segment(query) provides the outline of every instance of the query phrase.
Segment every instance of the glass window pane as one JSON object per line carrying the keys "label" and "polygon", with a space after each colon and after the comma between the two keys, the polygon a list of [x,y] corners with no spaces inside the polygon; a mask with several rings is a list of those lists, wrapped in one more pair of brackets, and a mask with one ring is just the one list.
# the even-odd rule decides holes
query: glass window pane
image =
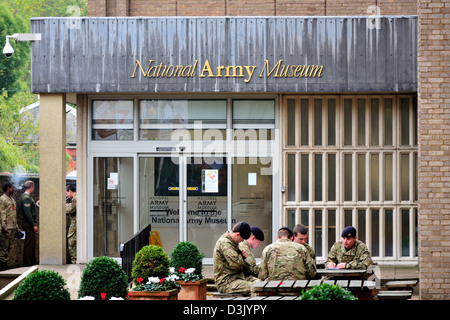
{"label": "glass window pane", "polygon": [[288,99],[287,102],[287,134],[286,132],[287,138],[287,146],[295,146],[296,144],[296,127],[295,123],[296,117],[296,111],[295,100],[293,99]]}
{"label": "glass window pane", "polygon": [[385,129],[384,136],[384,140],[385,138],[384,144],[388,146],[392,146],[393,144],[393,100],[390,98],[388,98],[384,100],[384,112],[385,120],[384,131]]}
{"label": "glass window pane", "polygon": [[309,201],[309,155],[307,154],[302,154],[301,157],[301,201]]}
{"label": "glass window pane", "polygon": [[372,154],[371,157],[371,191],[372,191],[371,195],[372,201],[379,201],[379,188],[380,184],[379,177],[379,154]]}
{"label": "glass window pane", "polygon": [[352,109],[352,100],[350,99],[344,99],[344,129],[344,145],[347,146],[351,146],[352,144],[352,114],[353,116]]}
{"label": "glass window pane", "polygon": [[392,201],[393,199],[393,155],[391,154],[385,154],[385,201]]}
{"label": "glass window pane", "polygon": [[410,243],[409,226],[410,224],[409,211],[408,209],[405,209],[401,210],[401,242],[402,248],[401,246],[402,256],[409,256],[410,254]]}
{"label": "glass window pane", "polygon": [[336,241],[336,210],[328,210],[328,246],[327,250],[329,251],[333,245]]}
{"label": "glass window pane", "polygon": [[336,99],[328,99],[328,145],[331,146],[335,146],[336,144]]}
{"label": "glass window pane", "polygon": [[133,140],[133,100],[92,100],[92,140]]}
{"label": "glass window pane", "polygon": [[[222,140],[226,138],[226,100],[141,100],[139,111],[139,138],[142,140],[179,140],[179,137],[186,135],[190,139],[208,139]],[[211,132],[206,136],[205,130],[214,131],[214,138],[211,137]],[[202,134],[193,134],[194,129]]]}
{"label": "glass window pane", "polygon": [[344,211],[344,226],[348,226],[353,225],[352,212],[352,210],[348,210],[350,209]]}
{"label": "glass window pane", "polygon": [[366,134],[366,127],[365,110],[366,106],[365,105],[365,99],[359,99],[357,100],[358,108],[358,145],[362,146],[366,144],[365,138]]}
{"label": "glass window pane", "polygon": [[366,242],[366,210],[358,210],[358,218],[357,237],[358,239],[363,242]]}
{"label": "glass window pane", "polygon": [[380,228],[379,221],[379,210],[372,210],[371,213],[372,213],[371,230],[372,235],[371,242],[371,249],[370,249],[372,256],[379,256],[380,254],[379,245],[380,245],[379,241],[379,237],[380,231],[379,233]]}
{"label": "glass window pane", "polygon": [[320,154],[315,154],[314,159],[315,157],[315,161],[314,166],[315,166],[314,181],[315,188],[314,189],[315,197],[314,201],[322,201],[322,184],[323,186],[322,179],[323,181],[322,174],[322,155]]}
{"label": "glass window pane", "polygon": [[[237,158],[233,165],[232,210],[233,210],[232,221],[245,221],[252,225],[256,225],[261,228],[265,236],[263,241],[259,247],[251,250],[256,258],[261,257],[262,250],[271,242],[272,236],[272,182],[273,178],[270,168],[272,163],[271,158],[245,158],[244,162],[241,158]],[[219,185],[221,179],[220,170],[224,170],[223,180],[224,196],[214,199],[223,203],[221,213],[223,214],[217,218],[226,219],[227,215],[226,192],[226,166],[219,169]],[[211,257],[215,243],[212,239],[218,239],[226,230],[219,230],[217,227],[214,231],[214,236],[202,238],[204,242],[209,242]],[[200,226],[197,229],[197,237],[202,237],[205,229]],[[205,192],[198,200],[194,198],[194,205],[205,198]],[[209,198],[213,201],[213,196]]]}
{"label": "glass window pane", "polygon": [[336,201],[336,154],[328,154],[328,201]]}
{"label": "glass window pane", "polygon": [[385,217],[384,221],[385,231],[385,255],[386,257],[393,256],[393,210],[388,209],[390,210],[385,210]]}
{"label": "glass window pane", "polygon": [[233,100],[233,128],[235,128],[239,125],[243,125],[247,127],[250,125],[257,125],[259,129],[262,125],[266,128],[274,129],[275,119],[275,102],[272,100]]}
{"label": "glass window pane", "polygon": [[357,155],[358,161],[358,201],[364,201],[366,198],[366,155],[364,154],[359,154]]}
{"label": "glass window pane", "polygon": [[401,200],[405,200],[406,201],[410,200],[409,193],[410,182],[409,179],[409,154],[401,154],[400,157],[401,162],[400,163],[400,174],[401,196]]}
{"label": "glass window pane", "polygon": [[375,146],[379,145],[379,99],[371,99],[371,145]]}
{"label": "glass window pane", "polygon": [[309,145],[309,100],[307,99],[301,99],[301,144],[302,146]]}
{"label": "glass window pane", "polygon": [[179,241],[179,164],[174,161],[172,157],[142,157],[139,160],[139,226],[141,229],[150,223],[152,227],[152,231],[156,231],[164,248],[170,252]]}
{"label": "glass window pane", "polygon": [[310,225],[309,220],[309,211],[307,210],[301,210],[301,219],[300,223],[306,226],[309,226]]}
{"label": "glass window pane", "polygon": [[288,171],[287,180],[287,189],[288,201],[295,201],[296,199],[296,176],[297,178],[296,169],[296,155],[294,154],[288,154],[287,157],[287,173]]}
{"label": "glass window pane", "polygon": [[318,146],[322,145],[322,99],[314,99],[314,145]]}
{"label": "glass window pane", "polygon": [[408,145],[410,144],[409,140],[410,126],[410,118],[409,99],[405,98],[401,98],[403,99],[400,99],[400,125],[401,129],[400,131],[401,141],[401,145]]}
{"label": "glass window pane", "polygon": [[287,226],[292,229],[295,227],[296,223],[295,215],[296,211],[297,210],[291,209],[293,210],[287,210]]}
{"label": "glass window pane", "polygon": [[323,230],[322,225],[322,210],[314,210],[315,230],[314,234],[315,236],[315,248],[316,256],[321,256],[322,254],[322,234]]}
{"label": "glass window pane", "polygon": [[101,157],[103,158],[94,158],[93,192],[94,198],[93,204],[94,220],[94,256],[102,256],[119,257],[120,253],[119,249],[121,243],[125,243],[133,234],[133,197],[133,188],[128,186],[133,186],[133,158]]}
{"label": "glass window pane", "polygon": [[344,157],[344,201],[352,201],[352,186],[353,188],[352,173],[353,168],[352,161],[352,155],[350,154],[345,154]]}

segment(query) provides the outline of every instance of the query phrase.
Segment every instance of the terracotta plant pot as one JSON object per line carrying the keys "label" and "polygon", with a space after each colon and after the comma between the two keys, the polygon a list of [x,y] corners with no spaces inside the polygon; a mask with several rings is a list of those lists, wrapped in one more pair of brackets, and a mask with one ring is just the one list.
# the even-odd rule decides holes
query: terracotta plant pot
{"label": "terracotta plant pot", "polygon": [[128,297],[129,300],[178,300],[178,294],[180,290],[176,289],[172,289],[174,290],[162,291],[130,291]]}
{"label": "terracotta plant pot", "polygon": [[181,285],[181,289],[179,294],[178,295],[178,300],[206,300],[207,279],[205,278],[194,282],[188,281],[176,281]]}

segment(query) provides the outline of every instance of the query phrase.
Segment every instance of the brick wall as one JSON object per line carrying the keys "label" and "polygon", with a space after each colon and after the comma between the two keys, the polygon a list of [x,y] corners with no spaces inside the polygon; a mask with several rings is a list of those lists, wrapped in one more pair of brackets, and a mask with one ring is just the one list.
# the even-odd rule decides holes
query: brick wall
{"label": "brick wall", "polygon": [[314,16],[371,15],[376,13],[383,15],[406,15],[417,14],[417,0],[297,0],[161,0],[157,1],[141,0],[88,0],[88,16],[95,16],[218,16]]}
{"label": "brick wall", "polygon": [[419,185],[419,255],[420,277],[420,299],[450,299],[450,274],[447,269],[450,261],[450,253],[448,249],[450,245],[450,79],[450,39],[450,0],[418,0],[418,97],[419,163],[418,167]]}

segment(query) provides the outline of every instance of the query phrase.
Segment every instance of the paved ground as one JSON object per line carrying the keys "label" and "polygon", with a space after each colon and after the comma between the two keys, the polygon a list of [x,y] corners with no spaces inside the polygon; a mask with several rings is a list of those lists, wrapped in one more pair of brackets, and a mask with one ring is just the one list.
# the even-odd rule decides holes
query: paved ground
{"label": "paved ground", "polygon": [[[53,265],[39,265],[38,268],[43,269],[52,270],[58,272],[66,281],[71,294],[72,299],[74,300],[78,299],[78,289],[84,267],[84,265],[73,265],[72,264],[59,266]],[[418,279],[419,277],[418,267],[416,266],[397,265],[393,266],[386,266],[380,265],[380,272],[381,280],[393,280]],[[29,269],[27,268],[19,268],[15,269],[12,269],[0,272],[0,275],[4,276],[8,274],[15,275],[19,275]],[[211,265],[205,265],[203,272],[206,278],[213,278],[213,269]],[[414,292],[413,299],[418,299],[418,286]],[[5,299],[12,299],[14,293],[12,293]],[[208,294],[208,299],[214,299],[211,294]]]}

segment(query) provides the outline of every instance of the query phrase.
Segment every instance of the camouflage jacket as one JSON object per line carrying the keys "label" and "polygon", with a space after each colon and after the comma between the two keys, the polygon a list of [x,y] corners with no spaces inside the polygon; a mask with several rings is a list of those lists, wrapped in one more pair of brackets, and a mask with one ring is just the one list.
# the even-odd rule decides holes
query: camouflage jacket
{"label": "camouflage jacket", "polygon": [[251,249],[246,240],[245,240],[239,244],[239,248],[241,252],[245,250],[248,254],[248,255],[244,260],[244,271],[245,275],[250,275],[256,277],[258,277],[259,270],[259,266],[257,265],[256,260],[252,252],[251,253]]}
{"label": "camouflage jacket", "polygon": [[348,251],[340,241],[336,242],[332,247],[328,255],[325,265],[326,267],[330,261],[332,261],[337,264],[342,263],[346,263],[346,269],[367,269],[369,265],[373,265],[370,252],[365,244],[361,240],[356,240],[354,246]]}
{"label": "camouflage jacket", "polygon": [[25,192],[22,196],[20,201],[21,211],[23,215],[23,222],[28,224],[33,227],[36,225],[36,219],[37,213],[36,204],[33,199],[31,195]]}
{"label": "camouflage jacket", "polygon": [[17,227],[16,208],[16,204],[15,200],[11,197],[7,196],[8,195],[4,194],[0,197],[0,226],[1,228],[14,229]]}
{"label": "camouflage jacket", "polygon": [[67,237],[68,236],[69,237],[75,234],[76,230],[76,214],[77,198],[76,193],[73,197],[71,202],[67,204],[66,205],[66,215],[69,217],[70,221],[70,225],[69,229]]}
{"label": "camouflage jacket", "polygon": [[213,262],[214,278],[216,286],[227,285],[231,281],[238,279],[245,279],[243,257],[237,243],[234,242],[228,231],[217,240],[213,253]]}
{"label": "camouflage jacket", "polygon": [[293,242],[288,239],[280,239],[264,248],[262,255],[259,274],[258,278],[262,280],[297,280],[310,279],[314,277],[316,273],[316,267],[307,249],[303,245]]}

